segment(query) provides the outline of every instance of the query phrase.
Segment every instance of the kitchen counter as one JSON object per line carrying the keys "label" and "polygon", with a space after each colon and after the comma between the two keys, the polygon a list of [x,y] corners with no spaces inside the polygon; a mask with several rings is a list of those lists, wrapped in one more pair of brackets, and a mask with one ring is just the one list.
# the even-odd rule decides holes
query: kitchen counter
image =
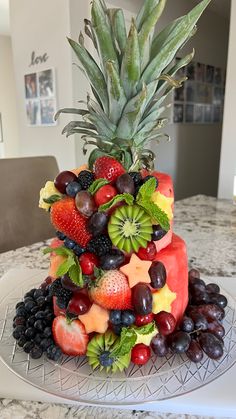
{"label": "kitchen counter", "polygon": [[[232,277],[236,277],[236,207],[229,201],[199,195],[175,203],[175,222],[174,231],[186,241],[188,250],[189,266],[199,269],[203,275],[211,276]],[[71,418],[75,417],[84,418],[129,418],[168,418],[175,419],[189,418],[189,415],[168,413],[128,411],[113,409],[83,406],[70,406],[66,405],[14,400],[0,399],[0,419],[6,419],[36,418],[38,419]],[[45,269],[45,274],[48,267],[48,257],[42,255],[42,247],[47,245],[49,242],[43,242],[12,251],[0,254],[0,274],[2,275],[13,267],[22,266],[30,268]],[[203,418],[203,416],[190,416],[193,418]]]}

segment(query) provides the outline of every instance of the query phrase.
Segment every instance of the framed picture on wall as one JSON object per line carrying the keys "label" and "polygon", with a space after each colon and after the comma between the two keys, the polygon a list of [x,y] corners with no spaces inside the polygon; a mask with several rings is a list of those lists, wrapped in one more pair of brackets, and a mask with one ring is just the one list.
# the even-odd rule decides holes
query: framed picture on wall
{"label": "framed picture on wall", "polygon": [[33,73],[24,75],[25,91],[25,102],[27,122],[27,126],[53,126],[58,123],[53,119],[57,109],[56,100],[56,95],[55,72],[54,68],[50,68]]}

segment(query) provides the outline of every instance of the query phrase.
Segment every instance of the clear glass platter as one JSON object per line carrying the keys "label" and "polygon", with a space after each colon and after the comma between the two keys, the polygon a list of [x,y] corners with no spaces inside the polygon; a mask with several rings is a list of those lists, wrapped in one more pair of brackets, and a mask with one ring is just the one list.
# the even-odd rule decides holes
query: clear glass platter
{"label": "clear glass platter", "polygon": [[[141,367],[132,364],[126,371],[113,375],[109,375],[96,371],[92,371],[84,356],[75,358],[64,356],[59,363],[51,362],[44,356],[38,360],[33,360],[18,347],[12,335],[12,323],[15,312],[15,305],[29,289],[40,284],[45,276],[45,272],[35,275],[13,277],[1,284],[0,311],[0,358],[11,371],[28,383],[44,391],[69,400],[93,404],[110,405],[131,405],[167,399],[187,393],[211,382],[228,370],[236,361],[236,301],[226,291],[222,292],[227,296],[229,304],[226,310],[226,316],[223,323],[226,330],[226,335],[224,339],[224,355],[220,361],[214,361],[204,356],[202,362],[197,364],[191,363],[186,356],[172,355],[160,359],[153,355],[150,361],[145,365]],[[210,282],[215,282],[213,277]]]}

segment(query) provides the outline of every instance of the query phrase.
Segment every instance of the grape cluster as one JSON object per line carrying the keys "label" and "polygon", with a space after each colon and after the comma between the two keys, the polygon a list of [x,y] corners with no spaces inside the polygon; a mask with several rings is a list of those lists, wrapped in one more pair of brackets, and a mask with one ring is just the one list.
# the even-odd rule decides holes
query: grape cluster
{"label": "grape cluster", "polygon": [[170,350],[174,353],[185,353],[191,361],[196,363],[201,361],[205,353],[210,358],[216,360],[220,359],[223,354],[223,338],[225,334],[225,330],[222,321],[225,316],[224,310],[227,305],[227,300],[225,296],[220,293],[220,288],[215,284],[206,284],[200,277],[199,272],[194,269],[189,272],[189,303],[184,316],[177,329],[172,333],[165,333],[165,330],[168,330],[168,313],[162,312],[162,317],[160,321],[159,333],[153,338],[151,345],[154,353],[160,356],[166,356]]}
{"label": "grape cluster", "polygon": [[52,323],[54,318],[52,297],[49,293],[50,278],[48,278],[41,288],[34,288],[32,289],[24,295],[24,299],[16,304],[16,314],[13,320],[13,336],[17,341],[18,346],[23,348],[24,352],[28,353],[32,359],[36,359],[40,358],[45,353],[48,359],[58,361],[61,355],[61,351],[59,347],[55,345],[52,335]]}

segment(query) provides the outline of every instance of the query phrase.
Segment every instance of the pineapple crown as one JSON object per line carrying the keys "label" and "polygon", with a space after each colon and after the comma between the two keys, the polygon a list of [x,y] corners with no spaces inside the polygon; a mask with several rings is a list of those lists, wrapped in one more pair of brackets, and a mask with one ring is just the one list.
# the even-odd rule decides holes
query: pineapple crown
{"label": "pineapple crown", "polygon": [[128,36],[126,30],[124,14],[122,9],[108,9],[104,0],[92,0],[91,20],[85,19],[85,34],[91,39],[99,57],[99,64],[86,49],[84,35],[80,33],[78,42],[68,38],[68,40],[82,66],[80,68],[89,80],[94,99],[88,93],[87,101],[82,103],[86,105],[86,109],[68,108],[59,110],[55,116],[56,120],[61,113],[69,113],[80,116],[83,120],[75,120],[66,125],[62,132],[69,136],[75,134],[82,134],[81,138],[84,142],[83,153],[87,153],[87,145],[92,145],[96,147],[91,153],[89,159],[89,167],[92,168],[95,159],[103,155],[111,155],[121,162],[127,170],[137,170],[142,167],[152,169],[155,156],[151,149],[146,148],[151,141],[158,141],[162,137],[170,138],[160,130],[168,120],[161,116],[169,105],[165,106],[164,101],[173,89],[180,87],[186,78],[178,80],[174,78],[178,70],[188,65],[194,55],[194,51],[174,63],[176,54],[196,32],[196,23],[211,0],[203,0],[186,15],[175,20],[162,30],[154,35],[156,25],[163,12],[167,0],[145,0],[143,5],[136,18],[132,20]]}

